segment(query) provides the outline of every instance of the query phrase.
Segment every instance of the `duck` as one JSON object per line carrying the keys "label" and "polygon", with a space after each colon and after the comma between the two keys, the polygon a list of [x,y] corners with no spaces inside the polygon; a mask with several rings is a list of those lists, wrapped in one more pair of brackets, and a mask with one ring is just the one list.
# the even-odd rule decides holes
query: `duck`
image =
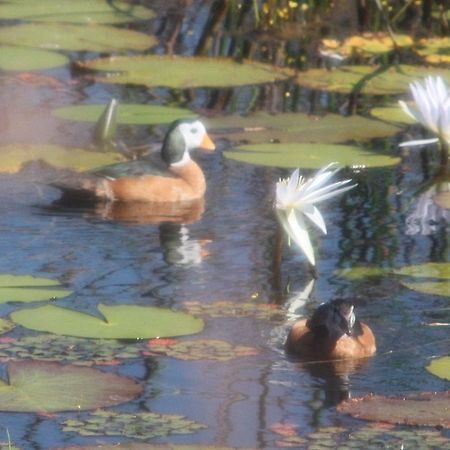
{"label": "duck", "polygon": [[206,182],[204,174],[200,167],[190,156],[190,151],[197,148],[209,151],[215,150],[215,145],[209,136],[202,122],[197,119],[180,119],[171,124],[166,134],[161,147],[160,158],[156,160],[150,158],[132,161],[120,162],[80,174],[70,171],[63,172],[49,184],[62,191],[63,195],[60,200],[81,199],[92,199],[96,201],[117,202],[142,202],[163,203],[190,202],[203,198],[206,190]]}
{"label": "duck", "polygon": [[289,332],[286,340],[285,347],[288,353],[312,360],[329,360],[346,359],[367,358],[374,355],[376,351],[376,342],[374,334],[368,325],[358,320],[355,315],[353,302],[343,299],[335,299],[327,303],[320,304],[309,319],[301,319],[294,323]]}

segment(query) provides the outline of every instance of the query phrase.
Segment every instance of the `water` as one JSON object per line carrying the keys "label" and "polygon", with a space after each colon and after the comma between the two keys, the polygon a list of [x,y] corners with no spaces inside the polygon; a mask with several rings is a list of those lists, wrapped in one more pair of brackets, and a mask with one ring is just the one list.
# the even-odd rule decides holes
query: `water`
{"label": "water", "polygon": [[[448,322],[448,298],[417,293],[402,286],[394,276],[353,282],[335,274],[339,268],[370,265],[392,267],[436,261],[448,261],[448,224],[439,222],[433,235],[406,235],[405,222],[415,200],[411,193],[419,182],[430,177],[429,163],[419,153],[406,157],[398,167],[358,173],[346,171],[340,177],[353,177],[360,185],[342,199],[328,201],[321,208],[328,226],[328,236],[313,234],[318,256],[317,278],[313,283],[312,292],[299,311],[308,313],[319,303],[338,296],[354,299],[359,317],[371,325],[377,339],[378,355],[358,367],[327,367],[308,365],[288,358],[283,350],[288,314],[286,305],[314,280],[304,257],[294,248],[281,243],[273,208],[275,182],[290,172],[277,169],[252,167],[225,159],[221,154],[227,143],[221,140],[214,155],[194,154],[205,171],[208,187],[204,204],[185,214],[184,224],[156,222],[150,211],[50,207],[59,194],[51,188],[26,181],[17,175],[0,175],[0,273],[28,274],[55,278],[68,285],[75,293],[57,303],[94,314],[98,303],[152,305],[184,309],[186,302],[214,303],[220,301],[272,304],[277,312],[272,318],[240,317],[206,317],[206,329],[196,338],[217,339],[257,349],[258,354],[225,361],[184,361],[162,356],[144,356],[101,369],[132,377],[142,384],[145,392],[138,399],[111,409],[117,411],[181,414],[208,427],[189,435],[174,435],[147,440],[152,443],[205,444],[244,448],[275,448],[281,436],[273,431],[277,424],[297,426],[302,436],[326,426],[358,427],[360,423],[336,411],[335,406],[340,399],[371,393],[394,395],[448,389],[448,383],[432,376],[423,368],[432,356],[448,354],[448,327],[428,326],[433,322]],[[88,146],[90,141],[90,125],[61,122],[51,118],[48,111],[63,104],[107,101],[113,93],[120,101],[164,102],[177,94],[164,90],[84,84],[75,78],[76,83],[68,83],[60,90],[30,84],[14,87],[0,84],[0,96],[9,106],[2,142],[61,142],[68,145]],[[0,441],[7,441],[6,428],[14,445],[24,449],[39,449],[81,445],[124,443],[134,440],[123,436],[86,437],[61,431],[61,422],[72,417],[88,417],[88,413],[63,413],[51,415],[0,412]],[[275,102],[279,111],[307,104],[307,91],[296,106],[279,101],[283,86],[272,89],[273,103],[262,88],[242,88],[238,90],[194,90],[181,101],[183,105],[204,109],[222,94],[230,93],[232,101],[223,108],[245,110],[256,96],[257,109],[271,109]],[[132,146],[155,137],[154,130],[129,126],[118,129],[122,138]],[[67,70],[47,72],[66,83],[71,78]],[[3,317],[21,305],[0,305]],[[19,327],[10,334],[17,338],[31,333]]]}

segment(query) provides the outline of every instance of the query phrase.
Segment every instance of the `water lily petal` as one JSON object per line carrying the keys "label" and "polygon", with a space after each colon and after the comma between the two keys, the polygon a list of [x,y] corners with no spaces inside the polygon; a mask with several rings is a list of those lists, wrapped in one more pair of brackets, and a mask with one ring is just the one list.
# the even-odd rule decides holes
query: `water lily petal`
{"label": "water lily petal", "polygon": [[303,211],[306,217],[307,217],[325,234],[327,234],[327,231],[325,223],[321,213],[320,212],[315,206],[312,206],[312,208],[307,210]]}
{"label": "water lily petal", "polygon": [[399,147],[420,146],[426,145],[431,143],[435,143],[439,142],[439,139],[437,138],[431,138],[429,139],[425,139],[408,141],[400,143],[399,146]]}
{"label": "water lily petal", "polygon": [[348,186],[344,186],[353,180],[347,179],[349,180],[340,181],[324,187],[313,192],[303,198],[303,203],[312,203],[316,204],[317,203],[333,197],[354,188],[357,185],[355,184]]}

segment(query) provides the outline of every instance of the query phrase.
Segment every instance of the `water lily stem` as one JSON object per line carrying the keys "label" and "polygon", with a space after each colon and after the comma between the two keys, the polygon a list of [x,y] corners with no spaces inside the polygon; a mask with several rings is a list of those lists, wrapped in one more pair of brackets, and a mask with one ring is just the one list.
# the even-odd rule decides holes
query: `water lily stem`
{"label": "water lily stem", "polygon": [[441,140],[441,156],[440,167],[440,171],[443,175],[447,175],[448,174],[449,162],[449,143],[443,140]]}

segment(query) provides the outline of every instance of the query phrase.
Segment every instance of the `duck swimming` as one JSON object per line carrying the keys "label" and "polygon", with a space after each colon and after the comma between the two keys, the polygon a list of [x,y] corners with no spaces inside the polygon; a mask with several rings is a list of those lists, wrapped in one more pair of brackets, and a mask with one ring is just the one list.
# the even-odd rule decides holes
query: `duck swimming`
{"label": "duck swimming", "polygon": [[153,202],[166,203],[192,201],[202,198],[206,189],[206,182],[203,172],[198,164],[191,159],[189,151],[198,148],[213,151],[215,147],[204,126],[199,120],[192,120],[184,119],[173,122],[169,128],[163,142],[159,161],[143,160],[131,161],[114,164],[92,171],[82,173],[66,172],[62,173],[54,180],[50,184],[63,192],[63,199],[80,198],[89,198],[94,200],[130,202]]}
{"label": "duck swimming", "polygon": [[357,319],[354,312],[354,305],[349,301],[342,299],[337,299],[330,302],[319,305],[310,318],[297,321],[292,327],[288,335],[285,346],[288,352],[305,358],[319,360],[361,358],[372,356],[376,350],[375,336],[369,326]]}

